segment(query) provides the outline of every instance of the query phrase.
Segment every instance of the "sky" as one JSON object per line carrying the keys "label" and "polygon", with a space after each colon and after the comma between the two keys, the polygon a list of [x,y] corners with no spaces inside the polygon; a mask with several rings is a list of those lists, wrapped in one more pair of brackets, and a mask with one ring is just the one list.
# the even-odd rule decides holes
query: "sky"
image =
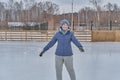
{"label": "sky", "polygon": [[[36,0],[36,1],[45,1],[50,1],[58,5],[59,5],[60,11],[60,13],[65,13],[72,12],[72,0]],[[92,8],[92,4],[88,1],[90,0],[73,0],[73,10],[74,12],[78,12],[81,8],[86,7],[87,7],[91,6]],[[120,0],[102,0],[101,4],[99,5],[104,5],[108,3],[108,2],[113,3],[119,4],[118,5],[119,7],[120,1]],[[6,2],[9,0],[0,0]],[[19,0],[13,0],[16,1],[21,1]],[[30,1],[35,1],[33,0]]]}
{"label": "sky", "polygon": [[[63,13],[72,12],[72,0],[37,0],[40,1],[51,1],[59,5],[60,7],[60,11]],[[89,7],[89,6],[93,7],[93,5],[88,1],[90,0],[73,0],[73,10],[74,12],[78,12],[81,8],[85,7]],[[99,5],[104,5],[110,2],[111,3],[115,3],[119,5],[120,4],[120,0],[102,0],[101,4]]]}

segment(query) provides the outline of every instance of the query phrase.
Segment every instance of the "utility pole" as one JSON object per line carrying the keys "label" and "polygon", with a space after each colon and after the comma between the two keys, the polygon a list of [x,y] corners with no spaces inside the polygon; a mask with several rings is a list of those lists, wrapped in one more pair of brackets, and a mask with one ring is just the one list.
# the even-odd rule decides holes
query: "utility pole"
{"label": "utility pole", "polygon": [[71,25],[71,30],[75,29],[72,27],[74,27],[73,24],[73,0],[72,1],[72,14]]}
{"label": "utility pole", "polygon": [[78,28],[80,25],[80,14],[79,16],[80,11],[78,11]]}

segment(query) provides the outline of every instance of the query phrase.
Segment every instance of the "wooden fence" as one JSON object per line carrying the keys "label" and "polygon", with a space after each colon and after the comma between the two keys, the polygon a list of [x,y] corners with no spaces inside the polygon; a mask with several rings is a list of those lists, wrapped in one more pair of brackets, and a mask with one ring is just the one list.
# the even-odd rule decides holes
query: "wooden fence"
{"label": "wooden fence", "polygon": [[[13,31],[8,30],[4,31],[6,30],[2,31],[4,30],[0,31],[0,41],[19,41],[17,40],[22,41],[28,41],[32,40],[37,41],[49,41],[57,31],[53,30],[31,30],[19,31],[13,30],[15,31],[11,30]],[[73,31],[73,32],[79,41],[91,41],[91,31],[90,30],[86,30],[82,31],[78,30],[80,31]]]}
{"label": "wooden fence", "polygon": [[120,30],[93,30],[92,33],[92,41],[95,42],[109,42],[107,41],[114,42],[120,42]]}

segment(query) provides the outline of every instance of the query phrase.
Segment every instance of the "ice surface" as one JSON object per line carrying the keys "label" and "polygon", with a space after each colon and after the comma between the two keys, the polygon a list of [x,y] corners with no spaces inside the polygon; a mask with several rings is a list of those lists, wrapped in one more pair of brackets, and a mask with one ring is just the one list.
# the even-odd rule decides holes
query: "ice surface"
{"label": "ice surface", "polygon": [[[36,42],[30,41],[26,42],[18,41],[0,41],[0,80],[56,80],[55,69],[55,57],[54,53],[56,48],[56,45],[47,51],[43,56],[44,57],[38,57],[39,53],[42,49],[47,43],[48,42]],[[74,54],[73,59],[74,57],[74,67],[77,79],[78,80],[120,80],[120,48],[120,43],[118,42],[81,42],[84,47],[85,51],[84,53],[81,53],[76,46],[72,44],[72,46]],[[63,80],[70,80],[69,76],[64,66],[63,71]]]}

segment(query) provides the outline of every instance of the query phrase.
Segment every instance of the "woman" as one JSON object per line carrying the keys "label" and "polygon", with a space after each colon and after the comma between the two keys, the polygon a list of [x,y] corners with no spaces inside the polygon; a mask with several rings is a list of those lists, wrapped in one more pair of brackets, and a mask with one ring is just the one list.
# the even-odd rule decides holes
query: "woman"
{"label": "woman", "polygon": [[81,52],[85,52],[84,51],[83,47],[80,43],[76,38],[72,32],[70,30],[70,24],[68,20],[65,19],[61,21],[60,24],[59,30],[54,36],[50,42],[45,46],[43,50],[40,54],[39,56],[41,57],[45,51],[46,51],[50,48],[51,48],[57,41],[58,43],[55,54],[56,55],[55,57],[56,73],[57,80],[62,80],[62,71],[63,65],[64,63],[70,76],[71,80],[76,80],[76,78],[73,66],[73,56],[72,56],[73,54],[71,46],[71,42],[72,42],[78,47]]}

